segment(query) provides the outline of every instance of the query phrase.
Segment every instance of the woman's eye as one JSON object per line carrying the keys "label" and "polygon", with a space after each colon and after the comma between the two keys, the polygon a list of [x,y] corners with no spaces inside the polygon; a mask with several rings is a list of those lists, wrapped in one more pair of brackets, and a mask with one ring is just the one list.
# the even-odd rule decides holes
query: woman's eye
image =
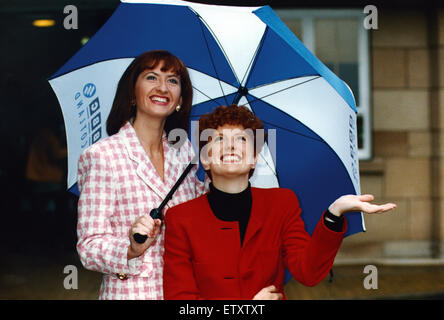
{"label": "woman's eye", "polygon": [[214,141],[217,142],[219,142],[223,140],[223,137],[222,136],[219,136],[215,137]]}
{"label": "woman's eye", "polygon": [[178,79],[174,78],[171,78],[170,80],[169,78],[169,82],[173,84],[177,84],[176,85],[179,83]]}
{"label": "woman's eye", "polygon": [[239,141],[246,142],[247,140],[245,136],[238,136],[237,139]]}
{"label": "woman's eye", "polygon": [[148,80],[154,80],[157,78],[153,75],[149,75],[145,78]]}

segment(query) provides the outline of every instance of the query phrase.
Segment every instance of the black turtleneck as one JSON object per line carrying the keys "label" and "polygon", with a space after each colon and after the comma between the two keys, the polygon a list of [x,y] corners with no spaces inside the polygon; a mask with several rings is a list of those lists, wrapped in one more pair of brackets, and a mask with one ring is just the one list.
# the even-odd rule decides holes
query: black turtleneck
{"label": "black turtleneck", "polygon": [[243,192],[233,194],[224,192],[214,187],[213,183],[209,183],[210,191],[207,196],[211,209],[217,218],[224,221],[236,221],[239,223],[239,227],[241,244],[242,245],[251,212],[252,202],[251,187],[249,183],[247,188]]}

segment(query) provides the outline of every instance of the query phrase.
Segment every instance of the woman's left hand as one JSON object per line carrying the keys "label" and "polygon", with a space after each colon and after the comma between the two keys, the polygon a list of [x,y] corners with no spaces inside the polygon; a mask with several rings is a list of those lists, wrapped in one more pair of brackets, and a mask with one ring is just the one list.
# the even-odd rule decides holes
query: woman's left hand
{"label": "woman's left hand", "polygon": [[377,213],[382,213],[393,209],[397,207],[396,204],[390,203],[379,205],[369,203],[374,200],[374,196],[370,194],[366,194],[364,195],[345,195],[340,197],[332,203],[328,209],[331,213],[337,216],[340,216],[345,213],[348,212],[362,211],[362,212],[370,214]]}

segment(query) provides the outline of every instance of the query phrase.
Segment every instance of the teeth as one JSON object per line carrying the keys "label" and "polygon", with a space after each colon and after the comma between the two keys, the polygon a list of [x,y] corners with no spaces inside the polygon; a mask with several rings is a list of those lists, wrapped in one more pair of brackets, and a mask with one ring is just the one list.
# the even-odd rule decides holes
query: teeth
{"label": "teeth", "polygon": [[168,101],[167,98],[157,97],[153,97],[152,100],[155,101],[161,102],[163,103]]}
{"label": "teeth", "polygon": [[228,155],[223,157],[223,162],[240,162],[240,157],[236,155]]}

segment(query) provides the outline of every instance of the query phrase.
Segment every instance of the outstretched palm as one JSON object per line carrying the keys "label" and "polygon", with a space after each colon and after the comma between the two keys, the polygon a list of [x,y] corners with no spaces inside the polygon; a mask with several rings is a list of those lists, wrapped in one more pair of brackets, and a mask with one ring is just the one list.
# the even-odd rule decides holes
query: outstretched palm
{"label": "outstretched palm", "polygon": [[370,194],[363,195],[345,195],[340,197],[332,203],[329,208],[329,211],[335,215],[340,216],[345,213],[349,212],[360,211],[370,214],[377,214],[389,211],[397,207],[396,204],[390,203],[383,204],[379,205],[371,203],[370,202],[374,200],[374,196]]}

